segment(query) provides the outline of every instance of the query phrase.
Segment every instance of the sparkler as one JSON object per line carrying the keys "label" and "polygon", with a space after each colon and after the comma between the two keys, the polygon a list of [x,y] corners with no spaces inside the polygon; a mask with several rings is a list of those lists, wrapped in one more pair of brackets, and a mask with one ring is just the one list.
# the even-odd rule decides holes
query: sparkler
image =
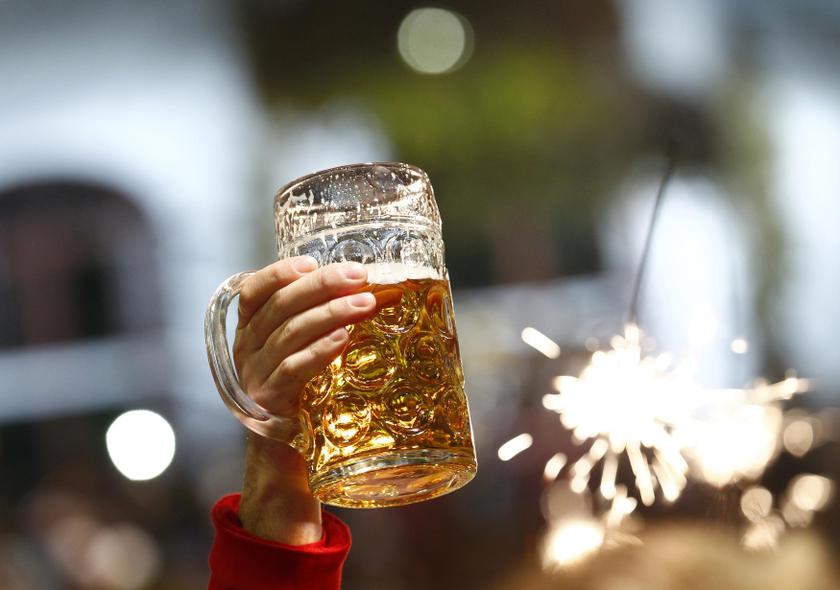
{"label": "sparkler", "polygon": [[669,369],[670,362],[666,355],[644,355],[640,343],[642,332],[635,325],[627,325],[623,336],[612,338],[610,351],[596,351],[579,377],[559,376],[553,382],[558,392],[543,396],[543,406],[557,413],[563,426],[573,433],[574,439],[586,447],[584,454],[569,467],[572,490],[583,491],[596,467],[601,464],[599,490],[604,499],[615,497],[617,468],[622,454],[629,460],[642,503],[649,506],[654,502],[657,486],[668,501],[676,500],[685,485],[688,466],[672,433],[676,424],[685,419],[687,411],[686,398],[693,395],[694,386]]}
{"label": "sparkler", "polygon": [[[607,500],[615,495],[617,467],[624,458],[629,462],[641,502],[647,506],[653,504],[658,489],[666,502],[674,502],[681,494],[691,474],[719,487],[746,478],[758,478],[777,453],[784,422],[781,402],[810,388],[809,381],[791,375],[776,383],[759,382],[749,388],[703,389],[683,371],[674,366],[668,354],[645,354],[640,343],[644,335],[637,326],[627,325],[623,336],[613,336],[610,350],[595,352],[579,377],[558,376],[553,383],[558,392],[544,395],[542,402],[545,408],[558,414],[563,425],[584,449],[583,455],[568,467],[571,489],[580,492],[587,488],[592,472],[600,472],[599,493]],[[796,420],[784,429],[791,441],[797,433],[801,420]],[[559,475],[552,458],[546,466],[545,474]]]}
{"label": "sparkler", "polygon": [[[671,158],[659,187],[639,267],[634,281],[628,321],[622,334],[613,336],[607,349],[598,351],[599,341],[587,337],[586,347],[593,354],[579,376],[559,375],[552,381],[555,392],[544,395],[542,405],[555,414],[584,452],[571,463],[563,453],[554,454],[546,463],[543,478],[549,485],[565,471],[569,490],[583,497],[593,487],[611,506],[599,516],[575,514],[549,518],[550,527],[544,539],[543,565],[550,570],[577,562],[619,536],[618,529],[624,519],[636,509],[637,502],[617,480],[620,464],[629,463],[639,501],[649,507],[660,495],[668,504],[677,500],[692,477],[720,487],[747,478],[758,479],[783,445],[792,452],[806,453],[814,441],[807,417],[794,420],[785,419],[782,403],[809,388],[809,382],[790,374],[776,384],[760,381],[746,388],[708,389],[700,386],[685,367],[675,366],[667,353],[655,354],[643,346],[644,335],[637,322],[640,288],[663,195],[675,167]],[[772,546],[781,531],[801,513],[811,515],[827,502],[832,490],[823,480],[809,479],[787,494],[781,517],[772,511],[773,495],[763,488],[751,488],[742,499],[742,510],[752,522],[743,539],[748,547]],[[532,326],[522,330],[522,340],[552,360],[560,357],[560,346]],[[500,447],[499,458],[506,461],[531,446],[533,438],[525,432]],[[731,352],[743,356],[749,349],[749,342],[740,336],[730,343]]]}
{"label": "sparkler", "polygon": [[670,360],[667,355],[652,356],[644,354],[641,345],[642,333],[637,324],[639,295],[651,247],[655,224],[669,183],[675,167],[675,154],[671,151],[664,174],[658,188],[638,270],[635,277],[627,323],[623,335],[616,335],[610,340],[611,350],[596,350],[579,377],[558,376],[553,383],[559,393],[543,396],[543,406],[559,414],[561,422],[581,444],[589,443],[584,454],[570,468],[572,490],[581,492],[587,488],[593,469],[601,463],[599,491],[606,500],[616,497],[616,478],[620,456],[627,456],[635,478],[635,484],[643,504],[652,505],[657,486],[668,501],[675,501],[685,486],[688,466],[672,436],[674,426],[687,408],[681,401],[689,392],[678,373],[669,371]]}

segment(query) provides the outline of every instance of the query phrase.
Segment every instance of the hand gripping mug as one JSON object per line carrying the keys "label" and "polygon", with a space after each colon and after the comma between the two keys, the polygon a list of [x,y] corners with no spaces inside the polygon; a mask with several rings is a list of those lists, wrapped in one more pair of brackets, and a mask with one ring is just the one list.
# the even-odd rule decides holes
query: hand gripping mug
{"label": "hand gripping mug", "polygon": [[377,313],[370,319],[349,327],[350,339],[344,351],[328,368],[305,386],[298,421],[272,416],[245,393],[238,382],[227,345],[225,325],[227,307],[251,272],[242,272],[226,280],[213,295],[205,318],[205,334],[211,371],[225,404],[246,427],[261,435],[287,443],[305,455],[311,492],[324,503],[346,507],[387,507],[422,501],[456,490],[471,480],[477,468],[441,234],[441,221],[428,176],[419,168],[399,163],[352,164],[298,178],[278,191],[274,203],[278,258],[310,255],[321,265],[352,260],[367,265],[368,286],[377,299]]}

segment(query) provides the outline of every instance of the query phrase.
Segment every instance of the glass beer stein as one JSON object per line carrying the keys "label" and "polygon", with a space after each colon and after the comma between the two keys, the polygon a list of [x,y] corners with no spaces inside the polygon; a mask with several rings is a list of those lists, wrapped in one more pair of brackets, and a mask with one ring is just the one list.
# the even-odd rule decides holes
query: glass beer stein
{"label": "glass beer stein", "polygon": [[210,300],[205,323],[208,356],[215,381],[226,405],[247,427],[261,435],[287,442],[306,457],[311,492],[324,503],[346,507],[380,507],[401,505],[430,499],[461,487],[475,476],[476,463],[441,232],[441,221],[429,179],[421,169],[397,162],[341,166],[292,181],[278,192],[274,202],[278,258],[311,255],[320,265],[351,260],[367,265],[368,286],[377,299],[377,312],[372,318],[347,328],[351,336],[345,350],[328,368],[305,386],[298,421],[272,416],[245,393],[237,381],[226,342],[225,321],[227,307],[251,272],[239,273],[224,282]]}

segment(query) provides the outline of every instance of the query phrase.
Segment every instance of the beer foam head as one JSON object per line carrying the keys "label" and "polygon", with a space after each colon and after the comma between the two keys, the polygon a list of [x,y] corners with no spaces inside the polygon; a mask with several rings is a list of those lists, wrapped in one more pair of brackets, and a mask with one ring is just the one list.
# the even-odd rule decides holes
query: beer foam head
{"label": "beer foam head", "polygon": [[374,263],[365,265],[368,273],[368,283],[373,284],[393,284],[403,282],[410,279],[412,280],[433,279],[438,280],[442,278],[437,270],[431,267],[421,266],[412,266],[401,263]]}

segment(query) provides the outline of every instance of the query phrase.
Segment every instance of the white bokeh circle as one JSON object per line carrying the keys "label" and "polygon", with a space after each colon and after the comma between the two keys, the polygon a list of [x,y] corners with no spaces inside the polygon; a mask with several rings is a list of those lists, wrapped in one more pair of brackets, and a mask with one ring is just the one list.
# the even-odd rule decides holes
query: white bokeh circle
{"label": "white bokeh circle", "polygon": [[115,419],[106,432],[106,445],[108,453],[117,470],[128,479],[136,481],[150,480],[160,475],[170,464],[175,454],[175,435],[171,426],[160,414],[147,410],[134,410],[123,413]]}

